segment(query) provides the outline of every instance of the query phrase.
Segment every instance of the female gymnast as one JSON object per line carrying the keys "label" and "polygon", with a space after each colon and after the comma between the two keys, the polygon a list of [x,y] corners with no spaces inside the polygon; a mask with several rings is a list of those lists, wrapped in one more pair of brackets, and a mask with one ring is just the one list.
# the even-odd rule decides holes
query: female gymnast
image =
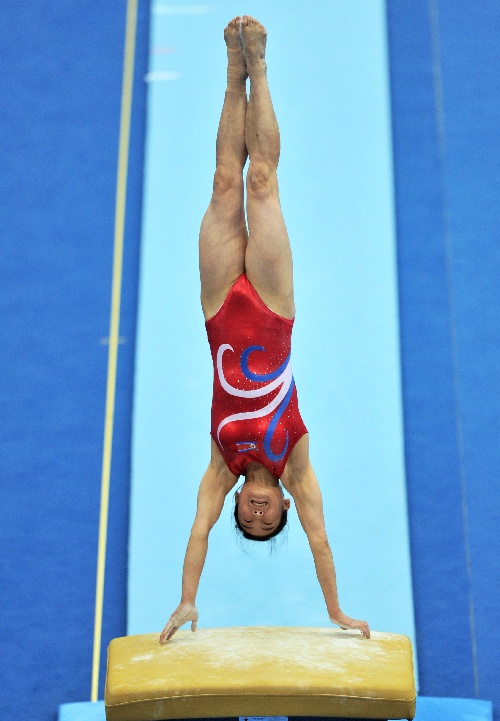
{"label": "female gymnast", "polygon": [[[280,150],[279,130],[267,83],[265,53],[267,32],[259,22],[248,16],[234,18],[224,31],[228,57],[227,86],[216,142],[216,167],[212,198],[201,225],[199,245],[201,285],[201,302],[214,364],[214,386],[211,423],[211,458],[199,488],[196,515],[185,554],[181,601],[161,633],[160,644],[169,640],[181,625],[189,621],[194,632],[198,617],[195,599],[207,551],[209,533],[221,514],[226,495],[233,489],[242,474],[245,482],[236,496],[235,521],[245,538],[267,541],[282,530],[291,501],[284,497],[280,482],[293,499],[313,555],[317,576],[324,596],[330,621],[344,628],[359,629],[367,639],[370,635],[368,623],[347,617],[339,607],[334,563],[325,528],[320,488],[309,459],[308,435],[298,409],[297,395],[290,364],[290,344],[295,308],[294,304],[291,248],[279,201],[277,172]],[[243,171],[248,155],[250,160],[246,181],[247,199],[245,221]],[[247,103],[246,80],[250,78],[250,95]]]}

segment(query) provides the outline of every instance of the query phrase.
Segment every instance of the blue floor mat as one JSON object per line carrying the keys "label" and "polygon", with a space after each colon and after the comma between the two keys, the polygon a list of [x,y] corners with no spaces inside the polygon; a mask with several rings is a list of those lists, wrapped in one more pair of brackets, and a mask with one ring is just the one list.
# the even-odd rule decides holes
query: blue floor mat
{"label": "blue floor mat", "polygon": [[[465,699],[418,697],[417,702],[417,710],[416,721],[492,721],[492,704],[488,701]],[[104,702],[92,703],[83,703],[66,704],[60,707],[58,721],[106,721]]]}

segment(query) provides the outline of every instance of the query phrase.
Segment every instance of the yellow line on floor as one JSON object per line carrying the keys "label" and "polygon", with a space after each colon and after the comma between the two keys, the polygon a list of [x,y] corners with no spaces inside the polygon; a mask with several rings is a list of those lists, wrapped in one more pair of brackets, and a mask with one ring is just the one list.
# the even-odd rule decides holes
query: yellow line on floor
{"label": "yellow line on floor", "polygon": [[91,701],[98,701],[100,657],[101,657],[102,626],[109,497],[116,384],[121,292],[123,247],[126,203],[126,194],[134,66],[137,13],[137,0],[128,0],[127,5],[120,125],[116,197],[112,289],[107,380],[102,468],[96,587],[96,594],[91,692]]}

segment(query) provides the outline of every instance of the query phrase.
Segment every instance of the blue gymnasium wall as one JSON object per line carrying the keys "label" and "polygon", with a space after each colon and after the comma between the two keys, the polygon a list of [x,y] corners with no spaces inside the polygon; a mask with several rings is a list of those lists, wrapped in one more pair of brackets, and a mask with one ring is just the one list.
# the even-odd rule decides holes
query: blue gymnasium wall
{"label": "blue gymnasium wall", "polygon": [[[60,702],[89,699],[100,473],[107,347],[100,342],[108,333],[114,203],[125,4],[34,2],[27,6],[8,1],[0,9],[2,102],[0,109],[1,187],[0,296],[2,439],[0,464],[1,510],[0,642],[2,651],[0,717],[53,721]],[[400,313],[407,477],[421,693],[493,698],[499,719],[499,656],[495,636],[500,605],[498,512],[499,408],[498,162],[499,92],[499,3],[388,1],[400,294]],[[140,5],[126,240],[124,290],[120,335],[128,339],[120,348],[103,642],[125,629],[125,580],[131,395],[140,207],[148,7]]]}

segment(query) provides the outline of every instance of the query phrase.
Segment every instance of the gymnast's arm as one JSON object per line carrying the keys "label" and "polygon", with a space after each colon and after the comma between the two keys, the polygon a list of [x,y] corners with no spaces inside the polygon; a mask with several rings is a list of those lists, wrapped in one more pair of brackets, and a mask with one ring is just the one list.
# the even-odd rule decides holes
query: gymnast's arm
{"label": "gymnast's arm", "polygon": [[321,491],[315,474],[310,462],[306,446],[306,453],[299,452],[293,463],[287,465],[287,472],[281,479],[284,486],[293,498],[301,524],[307,536],[314,560],[317,575],[325,600],[330,620],[342,628],[348,628],[359,629],[366,638],[370,637],[369,625],[364,621],[358,621],[347,616],[341,611],[338,598],[335,568],[332,554],[325,529]]}
{"label": "gymnast's arm", "polygon": [[198,614],[195,604],[196,596],[200,579],[207,553],[209,533],[221,514],[225,497],[236,484],[237,477],[230,473],[217,447],[212,440],[212,454],[210,462],[199,487],[196,515],[191,532],[185,556],[182,580],[182,595],[180,604],[171,616],[160,636],[160,643],[166,643],[184,623],[191,621],[191,630],[195,632],[198,618]]}

